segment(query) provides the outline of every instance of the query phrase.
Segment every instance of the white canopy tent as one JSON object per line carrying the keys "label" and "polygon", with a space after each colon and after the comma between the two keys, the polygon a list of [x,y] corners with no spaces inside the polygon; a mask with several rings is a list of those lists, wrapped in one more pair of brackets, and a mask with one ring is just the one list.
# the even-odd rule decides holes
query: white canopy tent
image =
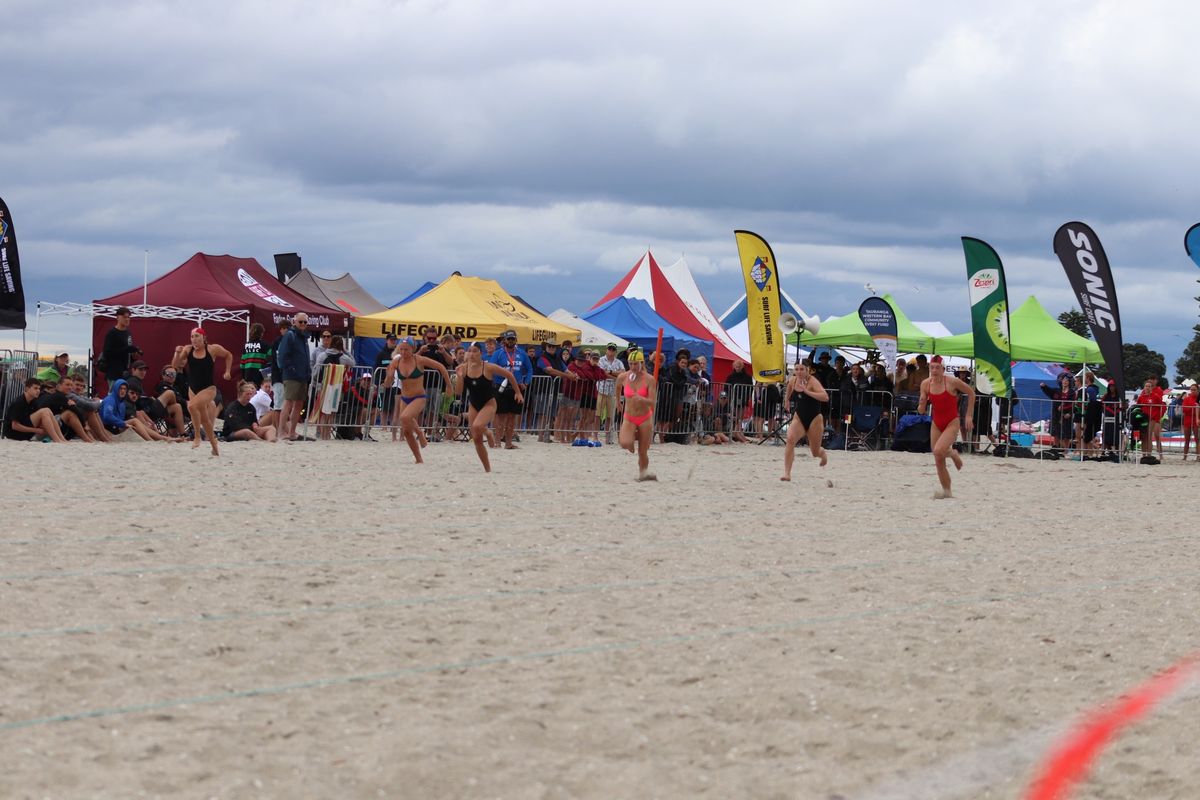
{"label": "white canopy tent", "polygon": [[564,309],[560,308],[548,314],[549,318],[572,328],[580,329],[580,340],[578,344],[591,347],[597,346],[603,348],[611,342],[617,345],[619,350],[625,350],[629,345],[628,341],[604,329],[599,327]]}

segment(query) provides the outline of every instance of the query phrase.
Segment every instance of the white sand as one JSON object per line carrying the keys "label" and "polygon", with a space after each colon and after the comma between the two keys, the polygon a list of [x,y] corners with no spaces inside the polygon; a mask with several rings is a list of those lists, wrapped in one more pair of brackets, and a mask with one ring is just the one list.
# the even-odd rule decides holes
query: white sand
{"label": "white sand", "polygon": [[[1084,713],[1198,648],[1197,465],[1173,460],[1158,467],[967,458],[952,500],[936,501],[930,455],[834,453],[824,474],[801,452],[790,484],[780,483],[782,448],[654,446],[655,483],[635,483],[635,458],[612,446],[598,450],[529,443],[516,452],[492,451],[494,474],[486,476],[466,444],[432,444],[418,468],[402,443],[225,444],[220,460],[185,445],[53,446],[0,442],[7,469],[0,557],[0,797],[557,798],[1018,798],[1049,744]],[[1198,691],[1188,692],[1124,735],[1104,756],[1079,798],[1191,798],[1200,784]]]}

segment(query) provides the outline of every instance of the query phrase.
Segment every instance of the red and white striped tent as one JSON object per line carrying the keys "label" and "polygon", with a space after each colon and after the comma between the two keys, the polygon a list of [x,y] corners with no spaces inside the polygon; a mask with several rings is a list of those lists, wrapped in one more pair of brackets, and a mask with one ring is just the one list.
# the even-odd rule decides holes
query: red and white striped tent
{"label": "red and white striped tent", "polygon": [[675,326],[696,337],[714,342],[714,357],[710,369],[714,381],[721,382],[727,377],[734,359],[750,364],[750,355],[734,341],[723,328],[703,296],[683,258],[667,268],[660,267],[651,252],[647,251],[634,266],[593,308],[621,296],[643,299],[649,303],[658,314]]}

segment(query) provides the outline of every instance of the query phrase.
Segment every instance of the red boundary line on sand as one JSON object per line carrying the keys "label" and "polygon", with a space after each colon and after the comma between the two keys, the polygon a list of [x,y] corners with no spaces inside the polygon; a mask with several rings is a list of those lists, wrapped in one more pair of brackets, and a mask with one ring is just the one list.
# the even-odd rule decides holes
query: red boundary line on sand
{"label": "red boundary line on sand", "polygon": [[1190,675],[1200,657],[1198,652],[1186,658],[1155,676],[1121,698],[1115,706],[1093,711],[1080,728],[1064,741],[1045,764],[1031,785],[1026,800],[1065,800],[1075,785],[1085,778],[1093,761],[1121,729],[1144,716],[1161,701],[1179,689]]}

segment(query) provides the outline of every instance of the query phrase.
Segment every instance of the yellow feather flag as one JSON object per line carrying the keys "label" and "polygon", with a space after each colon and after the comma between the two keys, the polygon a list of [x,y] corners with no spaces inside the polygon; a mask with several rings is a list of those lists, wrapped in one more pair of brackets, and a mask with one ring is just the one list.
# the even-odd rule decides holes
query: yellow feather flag
{"label": "yellow feather flag", "polygon": [[747,318],[753,378],[758,382],[773,383],[784,381],[786,376],[785,335],[779,326],[781,307],[778,268],[771,248],[763,238],[749,231],[734,230],[746,290]]}

